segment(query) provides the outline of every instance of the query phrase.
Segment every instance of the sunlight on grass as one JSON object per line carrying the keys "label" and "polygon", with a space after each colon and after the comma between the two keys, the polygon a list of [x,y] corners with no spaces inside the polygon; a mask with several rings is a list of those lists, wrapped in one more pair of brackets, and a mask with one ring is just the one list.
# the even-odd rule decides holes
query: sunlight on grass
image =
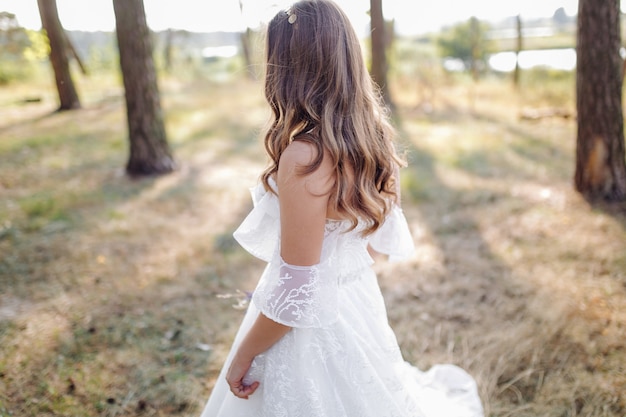
{"label": "sunlight on grass", "polygon": [[[421,366],[453,360],[477,371],[491,415],[562,416],[574,404],[580,415],[613,415],[626,407],[619,394],[626,383],[623,365],[614,362],[623,348],[626,274],[613,263],[626,249],[624,218],[593,211],[571,188],[575,125],[567,120],[519,123],[514,112],[528,104],[498,105],[505,97],[490,84],[473,86],[474,101],[460,102],[473,117],[466,116],[443,101],[431,111],[435,119],[440,110],[451,117],[429,124],[417,110],[405,109],[402,133],[413,141],[408,150],[413,163],[402,182],[405,199],[414,203],[432,232],[417,246],[431,255],[421,258],[410,278],[386,289],[392,305],[390,316],[407,356],[418,361],[436,354]],[[480,336],[468,329],[467,325],[488,329]],[[568,375],[576,375],[576,385],[566,389]],[[431,333],[434,325],[436,339],[423,340],[419,335]],[[490,315],[497,310],[501,318],[490,324]],[[475,362],[489,361],[489,372]],[[410,324],[401,319],[408,316],[420,319]],[[536,98],[536,105],[543,105],[546,94]],[[444,249],[437,256],[432,247]]]}
{"label": "sunlight on grass", "polygon": [[[53,113],[54,96],[46,85],[16,86],[0,92],[0,103],[8,116],[0,122],[0,371],[0,415],[197,416],[211,389],[243,314],[229,296],[251,291],[264,265],[237,246],[231,234],[251,207],[249,192],[266,162],[261,135],[268,116],[260,82],[234,78],[228,81],[167,77],[160,83],[168,138],[181,168],[168,176],[131,180],[123,174],[127,150],[124,102],[118,78],[103,75],[79,80],[86,108],[75,112]],[[412,261],[398,264],[376,263],[392,323],[406,357],[424,369],[438,362],[455,362],[476,375],[488,416],[617,416],[626,409],[621,393],[625,391],[624,346],[626,323],[626,221],[621,214],[590,207],[572,189],[575,125],[571,119],[519,120],[525,107],[559,106],[572,108],[571,78],[563,74],[528,73],[525,88],[516,93],[505,78],[475,84],[461,77],[423,70],[421,79],[410,78],[415,68],[404,68],[396,86],[398,107],[394,117],[409,166],[402,171],[403,206],[419,251]],[[44,101],[26,106],[12,99],[38,93]]]}

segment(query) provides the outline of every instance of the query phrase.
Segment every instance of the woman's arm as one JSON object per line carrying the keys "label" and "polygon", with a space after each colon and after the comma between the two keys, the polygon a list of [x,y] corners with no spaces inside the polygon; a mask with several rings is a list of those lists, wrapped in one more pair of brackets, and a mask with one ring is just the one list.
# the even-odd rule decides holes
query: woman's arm
{"label": "woman's arm", "polygon": [[324,157],[319,168],[313,172],[302,176],[300,170],[314,160],[316,149],[310,144],[306,142],[294,141],[287,148],[281,157],[277,177],[280,206],[281,238],[281,258],[290,265],[309,266],[319,264],[324,233],[329,197],[329,192],[333,184],[330,161]]}
{"label": "woman's arm", "polygon": [[[280,208],[281,236],[281,256],[284,261],[292,265],[311,266],[319,263],[323,239],[329,195],[328,191],[332,185],[329,162],[324,160],[318,170],[306,175],[300,175],[300,169],[313,161],[316,149],[309,143],[294,141],[284,152],[280,159],[277,180]],[[234,357],[226,377],[231,390],[237,397],[247,399],[259,386],[258,381],[246,386],[242,381],[250,367],[254,357],[266,351],[288,332],[291,328],[270,319],[260,313],[252,327],[243,340]]]}
{"label": "woman's arm", "polygon": [[268,349],[288,332],[291,328],[275,322],[260,313],[254,324],[243,340],[239,348],[232,361],[226,376],[226,379],[234,395],[240,398],[246,399],[255,392],[259,385],[258,380],[249,385],[244,384],[243,380],[251,365],[254,358]]}

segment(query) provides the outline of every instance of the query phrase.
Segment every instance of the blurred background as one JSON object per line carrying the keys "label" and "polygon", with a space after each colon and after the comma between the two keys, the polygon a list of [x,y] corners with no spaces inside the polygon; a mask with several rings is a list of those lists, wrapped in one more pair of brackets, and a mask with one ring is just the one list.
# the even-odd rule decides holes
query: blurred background
{"label": "blurred background", "polygon": [[[272,1],[126,0],[0,0],[0,416],[198,416],[208,397],[264,264],[240,248],[231,235],[252,207],[248,191],[267,163],[262,140],[269,113],[263,94],[264,24],[289,3]],[[587,7],[580,17],[577,0],[509,1],[339,1],[359,33],[368,67],[390,109],[399,145],[409,163],[401,175],[403,208],[419,251],[409,262],[375,264],[392,325],[406,359],[424,370],[437,363],[457,363],[476,377],[487,416],[511,417],[626,416],[626,216],[622,103],[622,15],[616,2],[579,0]],[[576,50],[592,57],[593,70],[582,76]],[[593,31],[578,36],[582,16]]]}
{"label": "blurred background", "polygon": [[[573,48],[577,0],[556,0],[519,3],[484,0],[470,3],[456,0],[441,1],[433,3],[392,1],[388,0],[382,3],[385,19],[392,22],[395,37],[423,43],[435,41],[437,36],[474,16],[489,27],[485,36],[493,42],[491,50],[491,69],[510,71],[515,64],[510,52],[514,49],[512,41],[517,37],[516,16],[520,15],[524,24],[524,36],[531,39],[557,37],[551,44],[543,45],[530,43],[525,49],[522,66],[529,67],[543,65],[556,68],[572,69],[574,64],[572,51],[561,51],[556,55],[544,52],[551,47],[563,49]],[[178,2],[175,7],[161,0],[145,0],[145,9],[148,23],[158,40],[155,49],[174,48],[179,59],[199,61],[213,56],[236,55],[240,48],[237,34],[246,29],[257,31],[279,10],[287,6],[289,2],[261,1],[231,1],[218,4],[189,0]],[[115,49],[114,35],[115,19],[111,2],[106,0],[83,1],[77,0],[58,0],[58,13],[64,26],[84,61],[95,60],[101,55],[112,55],[111,49]],[[30,31],[38,31],[42,26],[35,1],[1,0],[0,9],[10,13],[16,18],[13,24]],[[365,1],[344,1],[338,2],[350,17],[358,33],[365,39],[369,32],[369,3]],[[90,62],[90,66],[96,68],[102,63]]]}

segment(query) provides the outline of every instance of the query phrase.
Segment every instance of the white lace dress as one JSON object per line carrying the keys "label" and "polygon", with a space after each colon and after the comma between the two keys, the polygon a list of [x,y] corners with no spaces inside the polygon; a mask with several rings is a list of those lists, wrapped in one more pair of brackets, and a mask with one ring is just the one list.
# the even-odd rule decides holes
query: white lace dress
{"label": "white lace dress", "polygon": [[[225,364],[201,417],[482,417],[483,413],[475,382],[464,370],[452,365],[438,365],[423,373],[403,360],[394,334],[388,323],[385,306],[367,248],[368,242],[375,250],[389,255],[392,260],[409,257],[415,248],[403,212],[396,206],[379,230],[368,238],[363,238],[357,230],[346,232],[350,224],[346,221],[327,220],[320,264],[313,267],[296,267],[284,263],[280,257],[279,199],[260,184],[252,190],[254,208],[233,235],[248,252],[269,263],[259,282]],[[261,386],[247,400],[239,399],[231,393],[225,380],[225,373],[241,340],[253,323],[260,311],[275,321],[294,327],[265,353],[256,357],[247,378],[248,382],[259,381]]]}

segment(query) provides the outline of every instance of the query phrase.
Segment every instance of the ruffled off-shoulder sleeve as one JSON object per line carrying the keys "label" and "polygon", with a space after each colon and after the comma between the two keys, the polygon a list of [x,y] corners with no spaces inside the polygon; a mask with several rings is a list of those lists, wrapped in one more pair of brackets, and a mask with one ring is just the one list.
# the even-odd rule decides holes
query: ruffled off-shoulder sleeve
{"label": "ruffled off-shoulder sleeve", "polygon": [[[338,309],[336,272],[331,268],[328,260],[312,266],[299,266],[287,264],[280,256],[280,209],[277,195],[267,191],[260,184],[251,190],[254,207],[234,233],[233,236],[244,249],[256,257],[267,262],[269,262],[253,294],[252,300],[256,307],[267,317],[279,323],[292,327],[323,327],[335,321]],[[270,186],[276,186],[271,181]]]}
{"label": "ruffled off-shoulder sleeve", "polygon": [[272,193],[265,190],[262,184],[259,184],[250,190],[254,207],[233,234],[234,238],[243,248],[254,256],[267,262],[271,261],[279,241],[280,231],[279,205],[278,198]]}
{"label": "ruffled off-shoulder sleeve", "polygon": [[398,205],[394,205],[381,227],[373,233],[369,240],[370,246],[376,251],[388,255],[390,261],[397,261],[404,260],[410,257],[414,254],[415,250],[414,242],[409,229],[407,221],[402,210]]}

